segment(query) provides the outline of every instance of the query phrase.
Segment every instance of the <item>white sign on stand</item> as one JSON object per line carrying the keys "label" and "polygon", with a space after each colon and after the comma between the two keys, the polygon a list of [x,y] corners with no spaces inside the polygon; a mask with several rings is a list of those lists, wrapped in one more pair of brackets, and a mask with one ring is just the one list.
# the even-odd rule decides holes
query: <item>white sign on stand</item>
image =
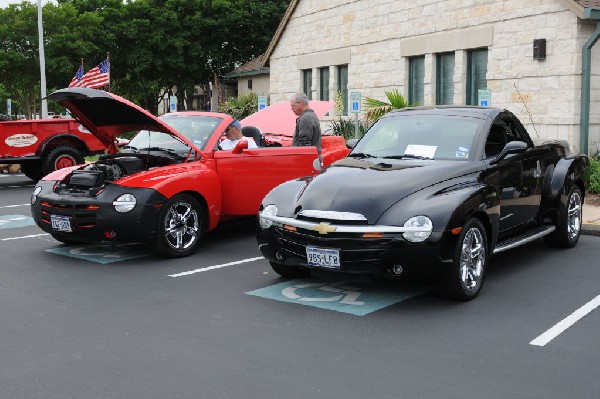
{"label": "white sign on stand", "polygon": [[359,92],[351,92],[350,95],[350,111],[353,113],[360,113],[361,111],[361,93]]}
{"label": "white sign on stand", "polygon": [[169,112],[176,112],[177,110],[177,97],[175,96],[170,96],[169,98],[170,104],[169,108]]}
{"label": "white sign on stand", "polygon": [[10,98],[8,99],[7,100],[7,114],[10,119],[12,112],[12,103]]}
{"label": "white sign on stand", "polygon": [[258,111],[262,110],[262,109],[266,108],[267,104],[267,96],[258,96]]}
{"label": "white sign on stand", "polygon": [[478,105],[483,107],[487,107],[491,106],[491,90],[489,89],[479,89],[478,92]]}

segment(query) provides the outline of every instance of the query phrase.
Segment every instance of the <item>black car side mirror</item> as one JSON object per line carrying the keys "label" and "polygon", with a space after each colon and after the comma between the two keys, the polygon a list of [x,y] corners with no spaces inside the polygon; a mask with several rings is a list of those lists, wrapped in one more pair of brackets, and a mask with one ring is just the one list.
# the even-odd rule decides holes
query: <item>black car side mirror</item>
{"label": "black car side mirror", "polygon": [[347,148],[352,149],[353,149],[359,140],[360,139],[354,138],[346,141],[346,144]]}
{"label": "black car side mirror", "polygon": [[522,141],[512,141],[507,143],[501,152],[493,159],[491,163],[496,163],[505,158],[509,155],[519,153],[525,152],[528,147],[527,143]]}

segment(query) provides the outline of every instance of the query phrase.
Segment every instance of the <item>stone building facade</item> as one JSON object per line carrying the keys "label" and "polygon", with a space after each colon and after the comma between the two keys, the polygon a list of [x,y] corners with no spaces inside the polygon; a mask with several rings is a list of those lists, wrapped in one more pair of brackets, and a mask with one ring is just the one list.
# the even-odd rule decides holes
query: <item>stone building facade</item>
{"label": "stone building facade", "polygon": [[[326,77],[326,93],[331,101],[341,88],[347,92],[359,91],[360,95],[385,100],[385,90],[398,89],[407,99],[411,96],[413,63],[418,60],[423,74],[418,88],[424,106],[439,104],[441,62],[446,54],[452,57],[450,77],[446,77],[443,88],[453,104],[473,104],[473,98],[468,98],[472,83],[473,54],[480,50],[485,57],[484,87],[491,91],[491,105],[509,109],[521,119],[533,137],[568,140],[575,149],[586,149],[579,140],[586,135],[590,154],[600,149],[600,63],[600,45],[591,47],[591,85],[589,107],[589,129],[582,135],[582,89],[583,47],[594,35],[600,36],[596,11],[600,12],[600,1],[586,0],[354,0],[292,0],[290,5],[263,59],[263,66],[270,66],[270,102],[285,101],[294,91],[309,91],[313,99],[320,99],[325,88],[319,78]],[[534,45],[539,45],[542,39],[545,45],[545,56],[534,58]]]}

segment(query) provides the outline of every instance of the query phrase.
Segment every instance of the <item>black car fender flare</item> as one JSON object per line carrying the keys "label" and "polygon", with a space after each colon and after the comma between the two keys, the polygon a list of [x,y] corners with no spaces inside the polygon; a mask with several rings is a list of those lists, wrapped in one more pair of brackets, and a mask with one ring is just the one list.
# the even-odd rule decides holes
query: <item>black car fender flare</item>
{"label": "black car fender flare", "polygon": [[579,156],[575,158],[560,159],[554,167],[549,166],[547,170],[542,193],[542,202],[546,208],[557,208],[563,196],[565,196],[574,184],[578,184],[584,193],[587,184],[584,174],[590,160],[585,156]]}
{"label": "black car fender flare", "polygon": [[491,248],[496,241],[499,229],[499,207],[501,194],[496,187],[481,185],[471,187],[468,194],[461,203],[456,206],[454,211],[449,219],[444,232],[442,249],[440,256],[442,261],[451,261],[454,255],[460,230],[468,220],[474,217],[478,218],[487,230],[488,245]]}

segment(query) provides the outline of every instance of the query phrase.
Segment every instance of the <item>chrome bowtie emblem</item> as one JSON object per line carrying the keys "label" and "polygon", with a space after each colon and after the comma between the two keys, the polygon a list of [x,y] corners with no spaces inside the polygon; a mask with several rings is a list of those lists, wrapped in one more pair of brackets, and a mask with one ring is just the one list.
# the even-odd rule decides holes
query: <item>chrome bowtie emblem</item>
{"label": "chrome bowtie emblem", "polygon": [[313,227],[312,226],[312,230],[316,231],[323,235],[333,232],[335,232],[337,228],[335,227],[330,225],[329,223],[322,222],[317,225]]}

